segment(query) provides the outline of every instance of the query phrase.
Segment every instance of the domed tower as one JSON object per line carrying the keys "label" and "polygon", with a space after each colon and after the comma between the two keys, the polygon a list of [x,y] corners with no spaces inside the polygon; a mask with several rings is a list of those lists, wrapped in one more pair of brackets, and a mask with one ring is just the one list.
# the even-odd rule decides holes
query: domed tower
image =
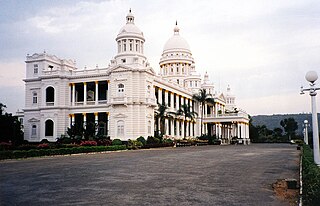
{"label": "domed tower", "polygon": [[136,64],[137,65],[146,65],[147,61],[147,60],[143,53],[144,53],[144,45],[145,39],[143,33],[135,24],[134,21],[134,16],[131,12],[130,8],[129,12],[126,17],[126,25],[121,28],[119,33],[116,38],[118,49],[117,55],[115,56],[113,61],[112,63],[128,65]]}
{"label": "domed tower", "polygon": [[226,94],[225,99],[226,97],[226,109],[230,111],[234,111],[236,108],[235,100],[235,96],[231,91],[230,86],[228,85]]}
{"label": "domed tower", "polygon": [[[184,38],[180,36],[179,31],[180,30],[176,22],[174,29],[174,34],[166,43],[163,50],[162,56],[159,63],[160,65],[160,74],[163,78],[168,79],[181,85],[182,86],[189,87],[190,83],[185,81],[191,75],[196,75],[195,70],[194,59],[193,59],[189,44],[187,42]],[[201,83],[199,81],[199,88]]]}
{"label": "domed tower", "polygon": [[213,97],[214,95],[214,86],[212,82],[210,82],[208,73],[206,72],[204,76],[203,84],[202,84],[201,88],[205,89],[207,93],[212,95]]}

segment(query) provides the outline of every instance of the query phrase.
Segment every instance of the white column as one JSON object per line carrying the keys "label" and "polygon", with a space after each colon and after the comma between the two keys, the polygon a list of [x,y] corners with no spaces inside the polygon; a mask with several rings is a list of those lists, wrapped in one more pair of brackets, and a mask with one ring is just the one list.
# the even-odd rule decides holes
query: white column
{"label": "white column", "polygon": [[72,114],[69,114],[69,125],[71,128],[72,124]]}
{"label": "white column", "polygon": [[86,113],[83,113],[83,125],[85,129],[86,127]]}
{"label": "white column", "polygon": [[172,119],[170,122],[171,126],[171,135],[173,138],[174,134],[174,121],[176,120]]}
{"label": "white column", "polygon": [[189,132],[189,126],[190,122],[188,120],[186,123],[186,136],[189,136],[187,137],[191,136]]}
{"label": "white column", "polygon": [[168,96],[169,94],[167,90],[164,91],[165,95],[165,104],[168,105]]}
{"label": "white column", "polygon": [[170,98],[171,106],[169,107],[174,108],[174,95],[171,91],[170,96]]}
{"label": "white column", "polygon": [[182,126],[181,131],[182,132],[181,135],[183,139],[185,136],[185,130],[184,121],[182,121],[181,128]]}
{"label": "white column", "polygon": [[76,105],[75,104],[76,99],[74,98],[76,98],[75,95],[75,83],[72,83],[72,106]]}
{"label": "white column", "polygon": [[165,135],[168,135],[169,131],[169,127],[168,124],[169,126],[168,120],[169,119],[165,119]]}
{"label": "white column", "polygon": [[204,107],[204,117],[207,117],[207,104],[205,102]]}
{"label": "white column", "polygon": [[177,137],[180,137],[180,121],[178,120],[177,119],[176,124],[177,128],[176,126],[177,133]]}
{"label": "white column", "polygon": [[95,119],[95,126],[96,124],[95,131],[96,129],[95,133],[97,136],[98,131],[98,112],[96,112],[94,113]]}
{"label": "white column", "polygon": [[177,111],[180,107],[179,103],[180,95],[176,95],[176,109]]}
{"label": "white column", "polygon": [[84,105],[86,105],[87,101],[87,83],[85,82],[83,83],[84,87]]}
{"label": "white column", "polygon": [[74,125],[75,123],[75,114],[71,114],[71,124]]}
{"label": "white column", "polygon": [[189,134],[192,138],[193,136],[193,122],[191,120],[190,125],[190,134]]}
{"label": "white column", "polygon": [[99,93],[98,89],[98,87],[99,89],[98,84],[99,86],[98,81],[95,81],[95,105],[98,105],[98,93],[99,95],[98,91]]}
{"label": "white column", "polygon": [[158,90],[158,103],[161,104],[162,104],[162,90],[160,87]]}

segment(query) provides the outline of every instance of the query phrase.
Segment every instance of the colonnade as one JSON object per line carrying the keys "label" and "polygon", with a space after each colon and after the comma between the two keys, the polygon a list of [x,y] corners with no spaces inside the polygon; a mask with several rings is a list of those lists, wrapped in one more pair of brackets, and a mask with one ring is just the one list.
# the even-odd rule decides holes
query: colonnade
{"label": "colonnade", "polygon": [[[108,80],[103,81],[84,82],[78,83],[70,83],[69,86],[69,90],[71,94],[70,99],[71,106],[84,105],[97,105],[100,103],[106,103],[108,90],[109,80]],[[91,87],[93,85],[94,88],[90,88],[88,92],[88,85],[89,83]],[[79,92],[81,96],[82,90],[83,92],[83,97],[79,97]]]}

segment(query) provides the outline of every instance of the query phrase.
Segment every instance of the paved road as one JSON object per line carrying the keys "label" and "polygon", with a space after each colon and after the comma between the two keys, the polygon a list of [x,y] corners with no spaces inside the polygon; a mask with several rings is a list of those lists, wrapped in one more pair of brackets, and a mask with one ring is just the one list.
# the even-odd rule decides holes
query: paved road
{"label": "paved road", "polygon": [[24,159],[18,160],[0,161],[0,205],[133,205],[255,205],[288,205],[275,198],[271,185],[279,179],[288,178],[298,178],[298,164],[299,154],[295,146],[284,144],[265,144],[255,145],[246,146],[210,146],[179,148],[173,148],[133,151],[115,152],[111,153]]}

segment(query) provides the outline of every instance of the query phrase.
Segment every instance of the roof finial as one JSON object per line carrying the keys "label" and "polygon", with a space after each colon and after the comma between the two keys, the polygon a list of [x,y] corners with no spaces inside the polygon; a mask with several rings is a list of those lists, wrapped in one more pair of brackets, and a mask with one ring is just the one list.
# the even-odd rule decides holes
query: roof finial
{"label": "roof finial", "polygon": [[129,13],[131,13],[131,7],[129,10]]}
{"label": "roof finial", "polygon": [[174,29],[174,33],[175,35],[179,35],[179,27],[177,25],[177,21],[176,19],[176,24]]}

